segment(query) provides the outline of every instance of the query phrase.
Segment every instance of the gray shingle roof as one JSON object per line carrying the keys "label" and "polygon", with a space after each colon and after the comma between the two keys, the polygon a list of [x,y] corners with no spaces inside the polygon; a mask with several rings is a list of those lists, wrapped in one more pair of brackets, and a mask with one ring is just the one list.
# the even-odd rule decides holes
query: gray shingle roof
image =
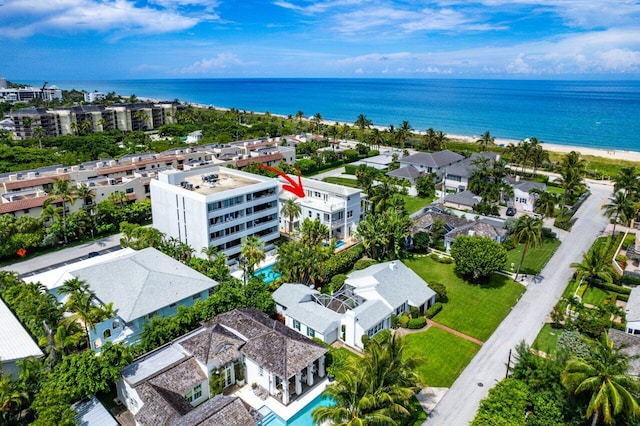
{"label": "gray shingle roof", "polygon": [[626,307],[626,318],[627,322],[640,321],[640,287],[634,287],[631,291]]}
{"label": "gray shingle roof", "polygon": [[356,319],[358,323],[365,331],[373,327],[391,314],[392,310],[380,300],[369,300],[352,310],[356,315]]}
{"label": "gray shingle roof", "polygon": [[112,260],[69,272],[74,276],[86,281],[99,300],[104,303],[113,302],[118,315],[126,322],[142,317],[174,303],[216,286],[217,282],[164,254],[153,248],[146,249]]}
{"label": "gray shingle roof", "polygon": [[448,150],[444,150],[432,153],[425,153],[421,152],[404,157],[400,160],[401,163],[416,164],[428,167],[438,168],[455,163],[464,159],[464,156]]}
{"label": "gray shingle roof", "polygon": [[148,382],[157,387],[177,394],[182,396],[199,384],[207,379],[207,377],[194,357],[190,357],[168,369],[161,372],[148,380]]}
{"label": "gray shingle roof", "polygon": [[631,359],[629,363],[629,373],[635,376],[640,376],[640,337],[638,336],[629,334],[622,331],[611,328],[608,332],[610,340],[614,343],[614,347],[618,349],[622,346],[626,346],[620,351],[625,354],[634,358]]}
{"label": "gray shingle roof", "polygon": [[468,190],[467,190],[454,194],[449,194],[444,198],[444,202],[449,202],[462,205],[469,206],[473,206],[481,201],[481,197],[478,196]]}
{"label": "gray shingle roof", "polygon": [[206,326],[210,327],[215,324],[220,324],[233,331],[237,331],[248,339],[240,351],[258,364],[263,366],[268,370],[283,378],[290,378],[327,352],[327,349],[281,323],[271,319],[259,311],[249,308],[240,308],[219,315],[213,318]]}
{"label": "gray shingle roof", "polygon": [[436,219],[440,219],[444,221],[447,229],[452,230],[458,227],[469,223],[469,220],[456,216],[448,214],[436,212],[428,212],[413,221],[414,223],[412,229],[412,233],[414,234],[418,232],[423,231],[431,226]]}
{"label": "gray shingle roof", "polygon": [[237,397],[218,395],[203,403],[178,420],[172,422],[171,426],[255,426],[257,423],[253,416],[256,414],[255,410],[248,407]]}
{"label": "gray shingle roof", "polygon": [[546,191],[546,184],[540,182],[536,182],[524,180],[519,180],[519,181],[508,176],[503,179],[508,183],[515,189],[517,189],[523,192],[528,193],[535,189],[535,190]]}
{"label": "gray shingle roof", "polygon": [[286,315],[301,322],[315,330],[323,334],[336,328],[340,323],[342,315],[313,301],[310,301],[294,305],[287,309]]}
{"label": "gray shingle roof", "polygon": [[421,176],[423,174],[412,165],[407,166],[403,167],[387,172],[386,175],[388,176],[404,178],[415,179]]}
{"label": "gray shingle roof", "polygon": [[483,159],[494,161],[498,158],[498,154],[491,152],[484,152],[480,153],[474,153],[469,157],[459,162],[448,167],[446,171],[447,175],[451,175],[464,177],[469,178],[474,170],[477,168],[476,161]]}
{"label": "gray shingle roof", "polygon": [[311,300],[311,295],[320,293],[318,291],[301,284],[293,284],[285,283],[278,288],[272,295],[273,300],[278,304],[288,309],[289,308],[303,301],[307,301]]}
{"label": "gray shingle roof", "polygon": [[377,283],[376,290],[381,297],[394,309],[406,302],[413,306],[420,306],[436,295],[435,292],[428,287],[427,283],[412,270],[398,260],[370,266],[362,270],[352,272],[344,283],[350,284],[355,280],[365,279],[370,276]]}
{"label": "gray shingle roof", "polygon": [[204,363],[208,363],[213,360],[217,360],[221,366],[239,357],[239,348],[245,343],[242,339],[220,325],[215,325],[210,328],[203,328],[187,335],[185,339],[179,339],[178,343],[188,351],[195,357]]}
{"label": "gray shingle roof", "polygon": [[[460,235],[475,235],[487,238],[496,239],[496,237],[501,237],[507,234],[506,229],[501,228],[497,228],[488,223],[478,221],[459,227],[448,233],[444,236],[448,239],[454,239]],[[469,233],[471,230],[472,234]]]}

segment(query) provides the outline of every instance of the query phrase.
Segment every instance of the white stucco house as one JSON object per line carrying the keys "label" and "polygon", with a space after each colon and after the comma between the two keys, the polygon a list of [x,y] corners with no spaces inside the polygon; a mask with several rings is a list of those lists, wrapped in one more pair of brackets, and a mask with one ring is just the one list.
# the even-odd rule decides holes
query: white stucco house
{"label": "white stucco house", "polygon": [[534,191],[546,191],[546,186],[544,183],[521,180],[519,176],[515,178],[507,177],[504,179],[512,186],[514,193],[513,202],[513,206],[519,211],[533,212],[535,202],[538,196]]}
{"label": "white stucco house", "polygon": [[323,294],[302,284],[284,284],[272,294],[278,311],[284,318],[287,326],[306,336],[319,338],[328,344],[339,340],[352,347],[363,349],[362,338],[364,334],[372,337],[380,331],[391,327],[391,316],[410,311],[411,306],[417,307],[422,313],[435,302],[436,294],[416,273],[399,261],[392,261],[371,266],[363,270],[354,272],[348,276],[343,287],[332,295]]}
{"label": "white stucco house", "polygon": [[0,299],[0,362],[2,372],[17,380],[19,369],[18,361],[33,357],[41,358],[43,353],[26,329],[22,325],[2,299]]}
{"label": "white stucco house", "polygon": [[640,288],[634,287],[631,291],[626,307],[626,332],[629,334],[640,335]]}
{"label": "white stucco house", "polygon": [[[141,357],[123,369],[121,380],[116,384],[118,399],[130,410],[139,426],[189,424],[226,425],[257,424],[256,411],[241,403],[234,408],[235,423],[210,407],[220,404],[221,395],[211,395],[210,386],[212,378],[220,379],[223,389],[236,384],[248,383],[257,385],[256,389],[286,405],[306,392],[325,375],[325,356],[327,349],[254,309],[242,308],[218,315],[198,329]],[[187,418],[198,417],[203,423],[189,423]],[[237,374],[243,374],[242,382]]]}

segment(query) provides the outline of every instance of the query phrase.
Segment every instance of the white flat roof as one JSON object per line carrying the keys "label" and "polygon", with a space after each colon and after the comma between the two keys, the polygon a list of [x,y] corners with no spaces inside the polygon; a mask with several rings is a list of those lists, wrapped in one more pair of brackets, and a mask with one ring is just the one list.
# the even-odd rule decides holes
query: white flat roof
{"label": "white flat roof", "polygon": [[23,359],[29,357],[41,357],[43,353],[6,304],[0,298],[0,361],[5,362]]}

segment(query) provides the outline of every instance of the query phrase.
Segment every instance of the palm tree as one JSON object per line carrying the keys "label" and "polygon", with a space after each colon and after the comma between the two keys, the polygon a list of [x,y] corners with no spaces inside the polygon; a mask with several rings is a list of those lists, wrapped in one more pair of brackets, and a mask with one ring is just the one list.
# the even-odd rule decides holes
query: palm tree
{"label": "palm tree", "polygon": [[629,362],[632,358],[622,352],[624,346],[616,350],[607,333],[602,333],[600,342],[592,345],[589,358],[573,358],[566,365],[561,375],[561,382],[571,392],[575,394],[589,393],[591,397],[587,407],[586,416],[592,418],[592,425],[596,425],[602,416],[603,422],[608,425],[614,423],[614,417],[622,413],[635,417],[640,414],[640,407],[635,397],[638,387],[638,381],[628,374]]}
{"label": "palm tree", "polygon": [[295,198],[287,198],[282,204],[280,212],[283,216],[288,217],[289,221],[289,236],[292,236],[293,230],[294,220],[301,215],[302,211],[301,205],[297,203]]}
{"label": "palm tree", "polygon": [[372,209],[381,212],[385,211],[391,199],[399,192],[396,186],[388,179],[384,179],[377,185],[373,186],[370,190],[369,196],[369,200],[372,204]]}
{"label": "palm tree", "polygon": [[320,127],[322,123],[323,119],[323,118],[320,112],[318,112],[314,114],[313,119],[316,125],[316,133],[319,134],[320,134]]}
{"label": "palm tree", "polygon": [[370,120],[363,114],[359,114],[354,124],[356,126],[360,129],[361,136],[361,140],[365,140],[364,134],[364,130],[367,129],[373,124],[371,120]]}
{"label": "palm tree", "polygon": [[86,184],[82,183],[76,190],[76,198],[83,200],[83,208],[93,205],[93,201],[95,198],[95,193],[93,189]]}
{"label": "palm tree", "polygon": [[253,276],[255,267],[259,262],[263,261],[266,257],[264,250],[264,242],[259,239],[257,235],[252,235],[245,238],[242,242],[241,247],[240,262],[243,266],[244,274],[246,284],[246,275]]}
{"label": "palm tree", "polygon": [[580,152],[572,151],[565,155],[557,167],[557,171],[560,173],[561,177],[560,181],[564,190],[562,203],[563,212],[566,206],[567,196],[572,197],[574,193],[582,187],[582,178],[585,172],[586,164],[584,160],[580,158]]}
{"label": "palm tree", "polygon": [[[100,127],[100,130],[104,131],[108,123],[107,122],[104,118],[100,118],[97,122]],[[170,117],[170,113],[167,113],[166,116],[169,117]]]}
{"label": "palm tree", "polygon": [[530,192],[537,195],[534,204],[534,208],[536,212],[543,215],[547,217],[554,217],[555,213],[556,204],[558,203],[558,196],[553,193],[541,190],[534,189]]}
{"label": "palm tree", "polygon": [[42,210],[39,217],[43,220],[43,224],[50,220],[54,222],[59,221],[62,217],[62,207],[57,206],[50,200],[46,200]]}
{"label": "palm tree", "polygon": [[495,137],[491,136],[490,132],[488,130],[484,132],[485,133],[481,136],[482,137],[475,142],[480,145],[483,152],[488,150],[488,147],[495,144]]}
{"label": "palm tree", "polygon": [[604,244],[596,244],[585,254],[584,254],[581,262],[573,262],[570,266],[576,270],[576,279],[579,281],[585,278],[589,284],[595,279],[600,279],[608,283],[613,282],[614,271],[612,265],[612,259],[607,256],[608,246]]}
{"label": "palm tree", "polygon": [[295,115],[295,118],[299,120],[298,121],[300,124],[302,120],[305,116],[304,112],[302,110],[298,110]]}
{"label": "palm tree", "polygon": [[11,424],[12,420],[19,416],[20,409],[24,402],[28,399],[28,395],[23,391],[20,388],[17,383],[10,379],[11,378],[4,374],[0,374],[0,408],[1,410],[3,423],[7,424]]}
{"label": "palm tree", "polygon": [[638,187],[640,184],[640,178],[635,167],[629,166],[627,167],[622,167],[619,171],[617,175],[613,177],[614,185],[614,191],[617,192],[623,190],[629,193],[638,191]]}
{"label": "palm tree", "polygon": [[407,120],[403,121],[398,129],[396,134],[398,135],[400,144],[403,150],[407,139],[411,133],[413,129]]}
{"label": "palm tree", "polygon": [[[549,161],[549,153],[545,150],[538,144],[534,144],[531,154],[531,164],[533,168],[533,175],[536,176],[537,174],[537,169],[544,164]],[[536,142],[539,143],[541,142]]]}
{"label": "palm tree", "polygon": [[378,128],[373,128],[368,138],[369,143],[371,147],[375,149],[375,148],[379,149],[381,145],[385,143],[385,139],[382,133]]}
{"label": "palm tree", "polygon": [[613,236],[615,232],[618,221],[621,220],[623,224],[627,224],[633,213],[633,206],[630,199],[628,197],[626,191],[621,190],[616,192],[613,196],[609,198],[609,203],[605,204],[603,213],[609,218],[613,218],[614,227],[613,228]]}
{"label": "palm tree", "polygon": [[36,126],[33,130],[33,137],[36,137],[38,140],[40,150],[41,148],[42,150],[42,138],[45,134],[44,129],[41,127],[43,126]]}
{"label": "palm tree", "polygon": [[522,243],[523,245],[522,253],[515,277],[516,281],[519,274],[525,257],[528,250],[541,244],[542,240],[542,220],[539,218],[535,218],[526,215],[520,217],[517,221],[514,227],[513,236],[514,242],[517,244]]}
{"label": "palm tree", "polygon": [[329,227],[324,224],[317,218],[312,220],[305,218],[302,223],[300,229],[300,241],[304,244],[311,246],[315,246],[321,243],[325,239],[330,238],[330,231]]}
{"label": "palm tree", "polygon": [[71,186],[70,181],[62,177],[60,177],[54,180],[52,189],[48,193],[49,197],[47,201],[51,201],[61,199],[62,203],[62,215],[63,225],[64,241],[66,245],[68,242],[66,228],[66,203],[68,202],[72,205],[74,204],[76,198],[74,188]]}

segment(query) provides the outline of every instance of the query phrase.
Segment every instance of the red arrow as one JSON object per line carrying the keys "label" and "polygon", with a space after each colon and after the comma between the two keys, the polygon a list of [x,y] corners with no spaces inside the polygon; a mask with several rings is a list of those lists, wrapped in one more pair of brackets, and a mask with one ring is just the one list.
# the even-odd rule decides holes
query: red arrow
{"label": "red arrow", "polygon": [[297,183],[289,176],[282,171],[273,167],[266,165],[262,164],[258,164],[258,167],[268,170],[282,177],[288,181],[291,185],[283,185],[283,189],[288,191],[301,198],[305,198],[305,194],[301,180],[300,171],[299,167],[297,170],[298,181]]}

